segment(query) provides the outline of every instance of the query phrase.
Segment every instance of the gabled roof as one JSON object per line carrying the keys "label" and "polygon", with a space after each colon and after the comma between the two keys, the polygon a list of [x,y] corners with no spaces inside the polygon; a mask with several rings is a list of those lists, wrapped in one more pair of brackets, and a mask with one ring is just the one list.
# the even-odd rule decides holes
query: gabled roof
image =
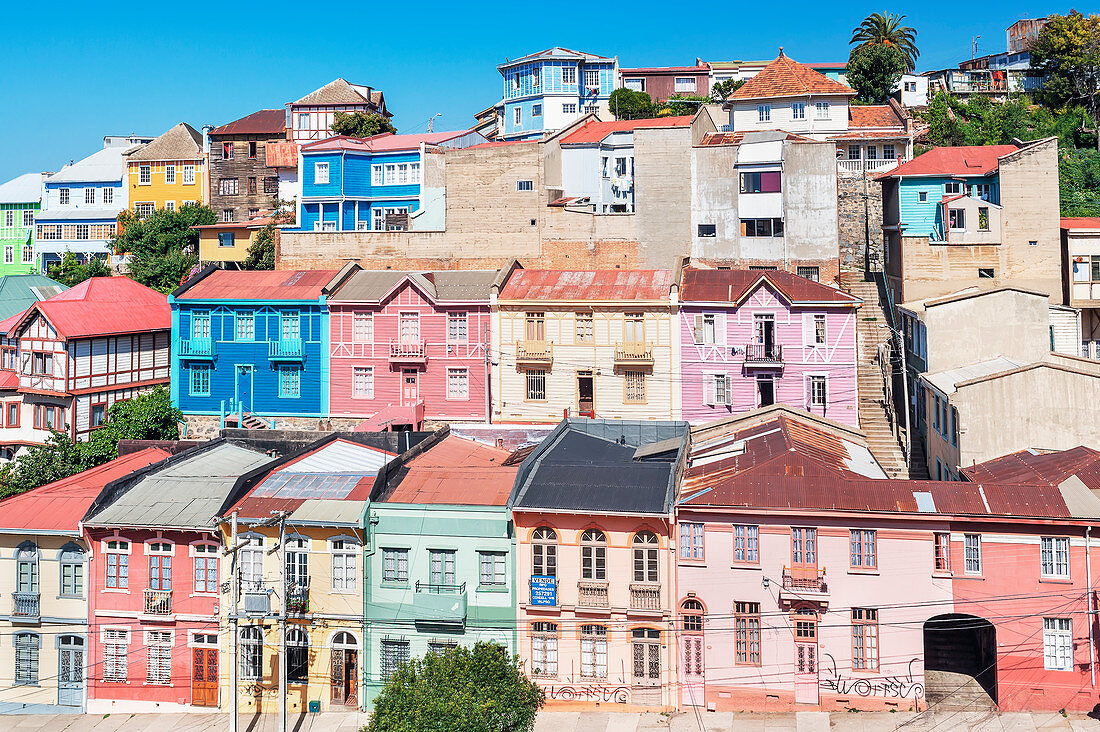
{"label": "gabled roof", "polygon": [[263,109],[242,118],[215,128],[209,132],[211,136],[240,134],[263,135],[282,135],[285,131],[286,112],[282,109]]}
{"label": "gabled roof", "polygon": [[1077,476],[1089,489],[1100,490],[1100,451],[1086,446],[1079,446],[1065,450],[1047,452],[1024,450],[963,468],[959,471],[968,481],[1020,484],[1040,484],[1057,486],[1071,476]]}
{"label": "gabled roof", "polygon": [[897,304],[898,308],[919,316],[930,308],[965,300],[1005,292],[1015,292],[1040,298],[1047,299],[1048,295],[1038,291],[1010,285],[994,287],[988,287],[970,286],[952,293]]}
{"label": "gabled roof", "polygon": [[726,98],[727,103],[733,101],[814,95],[855,96],[856,92],[851,88],[785,56],[780,48],[780,55],[749,80]]}
{"label": "gabled roof", "polygon": [[877,177],[877,179],[914,176],[985,176],[998,170],[1000,158],[1020,150],[1016,145],[992,145],[988,146],[969,146],[937,147],[892,170]]}
{"label": "gabled roof", "polygon": [[449,270],[433,272],[410,272],[387,270],[361,270],[346,279],[344,283],[328,294],[330,300],[339,301],[380,303],[396,290],[402,283],[408,281],[435,302],[453,302],[488,301],[491,287],[498,274],[498,270]]}
{"label": "gabled roof", "polygon": [[64,167],[59,171],[47,177],[45,182],[50,184],[72,182],[116,182],[121,180],[126,170],[126,166],[124,156],[129,148],[118,146],[111,146],[100,150],[85,158]]}
{"label": "gabled roof", "polygon": [[317,300],[322,294],[322,290],[337,274],[337,270],[261,270],[237,271],[214,269],[193,284],[189,281],[172,293],[177,300],[204,300],[208,299],[227,300],[254,299],[281,300]]}
{"label": "gabled roof", "polygon": [[599,143],[609,135],[618,132],[632,132],[636,129],[643,128],[686,128],[691,126],[694,115],[663,117],[646,119],[609,121],[604,122],[594,118],[560,140],[562,145],[577,145]]}
{"label": "gabled roof", "polygon": [[292,103],[294,105],[312,106],[341,105],[369,105],[380,106],[383,100],[382,92],[375,90],[368,86],[353,84],[342,78],[338,78]]}
{"label": "gabled roof", "polygon": [[79,524],[92,503],[108,483],[168,457],[171,453],[157,448],[147,448],[117,458],[107,463],[0,501],[0,532],[61,532],[79,534]]}
{"label": "gabled roof", "polygon": [[304,152],[317,152],[329,150],[340,150],[370,152],[388,152],[419,149],[420,145],[439,145],[463,136],[473,134],[471,130],[399,135],[390,133],[384,133],[367,138],[358,138],[346,136],[336,136],[301,146]]}
{"label": "gabled roof", "polygon": [[203,157],[202,135],[187,123],[180,123],[150,142],[129,153],[127,157],[130,161],[195,160]]}
{"label": "gabled roof", "polygon": [[923,378],[944,394],[949,395],[954,393],[958,385],[977,379],[982,379],[1023,367],[1024,363],[1001,356],[995,358],[937,372],[924,374]]}
{"label": "gabled roof", "polygon": [[849,128],[878,128],[903,127],[905,122],[892,105],[850,105],[848,108]]}
{"label": "gabled roof", "polygon": [[509,464],[514,452],[453,435],[449,435],[409,461],[390,480],[384,493],[376,500],[387,503],[455,505],[505,506],[509,500],[519,463]]}
{"label": "gabled roof", "polygon": [[35,302],[42,301],[68,289],[68,287],[43,275],[35,274],[15,274],[0,277],[0,319],[6,320],[23,312]]}
{"label": "gabled roof", "polygon": [[542,60],[578,60],[588,62],[613,62],[615,57],[605,57],[594,54],[558,47],[554,47],[542,51],[533,53],[498,65],[499,70],[519,64]]}
{"label": "gabled roof", "polygon": [[171,313],[165,295],[123,276],[92,278],[42,301],[34,303],[23,313],[13,331],[17,331],[36,313],[41,313],[65,339],[171,329]]}
{"label": "gabled roof", "polygon": [[668,270],[552,270],[516,269],[500,289],[499,300],[620,301],[625,306],[628,301],[647,300],[668,300],[674,274]]}
{"label": "gabled roof", "polygon": [[0,185],[0,203],[35,203],[41,201],[42,185],[44,174],[40,173],[26,173]]}
{"label": "gabled roof", "polygon": [[772,270],[762,271],[735,269],[726,270],[686,268],[681,272],[680,293],[680,302],[722,302],[739,303],[762,286],[767,286],[774,290],[790,304],[818,304],[858,306],[861,300],[839,289],[795,275],[784,270]]}

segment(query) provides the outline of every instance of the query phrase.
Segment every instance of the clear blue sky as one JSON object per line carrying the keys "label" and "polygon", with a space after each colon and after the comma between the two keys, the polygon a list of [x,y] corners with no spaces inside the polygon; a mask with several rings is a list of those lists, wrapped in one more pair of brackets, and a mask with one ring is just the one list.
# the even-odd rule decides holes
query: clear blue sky
{"label": "clear blue sky", "polygon": [[1069,8],[1022,0],[963,4],[939,0],[902,5],[790,2],[718,4],[639,1],[610,4],[531,3],[504,5],[495,11],[480,3],[254,3],[50,3],[40,2],[12,3],[5,10],[5,51],[0,71],[4,115],[0,115],[0,182],[26,172],[51,170],[99,150],[104,134],[160,134],[181,120],[195,126],[226,123],[262,108],[278,108],[339,76],[383,90],[400,132],[421,131],[432,114],[443,113],[435,124],[436,131],[469,127],[473,114],[501,98],[501,79],[494,66],[502,61],[556,45],[619,57],[622,66],[691,64],[695,60],[773,59],[779,46],[800,62],[846,60],[851,30],[870,12],[886,10],[908,14],[907,23],[918,29],[919,70],[948,67],[970,56],[972,36],[980,35],[978,54],[1005,51],[1005,28],[1019,18],[1067,12]]}

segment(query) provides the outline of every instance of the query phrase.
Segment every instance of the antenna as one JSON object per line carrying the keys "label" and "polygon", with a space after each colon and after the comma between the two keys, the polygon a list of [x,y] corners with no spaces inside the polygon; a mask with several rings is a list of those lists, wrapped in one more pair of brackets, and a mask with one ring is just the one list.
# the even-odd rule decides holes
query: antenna
{"label": "antenna", "polygon": [[976,58],[976,53],[977,43],[981,36],[977,34],[972,40],[972,60]]}

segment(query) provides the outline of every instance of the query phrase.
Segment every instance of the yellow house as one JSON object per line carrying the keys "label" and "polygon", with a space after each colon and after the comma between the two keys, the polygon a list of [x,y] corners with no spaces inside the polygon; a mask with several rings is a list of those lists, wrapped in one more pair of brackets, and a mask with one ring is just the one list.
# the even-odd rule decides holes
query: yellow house
{"label": "yellow house", "polygon": [[[259,216],[243,222],[221,222],[210,225],[203,225],[191,227],[199,232],[199,257],[201,263],[222,262],[243,262],[247,259],[250,248],[259,233],[274,222],[272,216]],[[277,243],[279,231],[276,227],[273,234]]]}
{"label": "yellow house", "polygon": [[162,135],[127,154],[127,179],[129,207],[141,218],[157,210],[173,210],[188,203],[206,204],[209,200],[209,181],[201,134],[185,123],[180,123]]}
{"label": "yellow house", "polygon": [[565,416],[637,419],[678,419],[681,412],[678,333],[674,331],[677,289],[670,270],[615,270],[593,271],[531,270],[515,268],[491,293],[493,350],[501,355],[493,376],[493,414],[502,421],[557,422]]}

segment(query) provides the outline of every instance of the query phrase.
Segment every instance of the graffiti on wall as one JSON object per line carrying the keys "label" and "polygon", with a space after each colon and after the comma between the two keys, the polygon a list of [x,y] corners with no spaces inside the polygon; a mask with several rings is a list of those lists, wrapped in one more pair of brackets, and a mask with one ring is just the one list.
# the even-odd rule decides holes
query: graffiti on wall
{"label": "graffiti on wall", "polygon": [[844,695],[853,694],[863,697],[906,698],[921,699],[924,695],[924,684],[916,680],[913,666],[919,662],[918,657],[909,660],[907,673],[903,676],[896,675],[881,677],[846,677],[838,671],[836,661],[830,654],[826,653],[819,684],[822,689]]}
{"label": "graffiti on wall", "polygon": [[579,685],[554,685],[543,687],[548,701],[575,701],[612,702],[622,704],[630,703],[631,688],[627,686]]}

